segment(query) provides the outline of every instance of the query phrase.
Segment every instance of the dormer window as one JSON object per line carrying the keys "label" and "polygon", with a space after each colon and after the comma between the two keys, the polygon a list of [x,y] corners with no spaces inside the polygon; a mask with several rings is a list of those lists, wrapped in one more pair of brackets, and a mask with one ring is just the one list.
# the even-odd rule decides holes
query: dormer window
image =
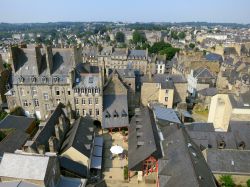
{"label": "dormer window", "polygon": [[105,118],[110,118],[111,116],[108,111],[107,113],[106,111]]}
{"label": "dormer window", "polygon": [[34,83],[36,82],[36,77],[32,76],[31,78],[31,82]]}
{"label": "dormer window", "polygon": [[42,82],[45,83],[47,82],[47,79],[44,75],[42,78]]}
{"label": "dormer window", "polygon": [[56,83],[60,82],[59,81],[59,77],[53,77],[53,81]]}
{"label": "dormer window", "polygon": [[22,83],[24,82],[24,79],[21,75],[19,78],[19,82]]}
{"label": "dormer window", "polygon": [[122,117],[127,117],[127,114],[123,109],[122,113]]}
{"label": "dormer window", "polygon": [[116,111],[114,111],[113,116],[114,118],[118,118],[119,116],[118,112]]}

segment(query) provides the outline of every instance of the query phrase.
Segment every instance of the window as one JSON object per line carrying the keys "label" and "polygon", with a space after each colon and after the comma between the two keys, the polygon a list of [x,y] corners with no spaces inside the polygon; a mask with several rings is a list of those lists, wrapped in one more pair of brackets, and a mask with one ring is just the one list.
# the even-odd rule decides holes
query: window
{"label": "window", "polygon": [[96,109],[96,116],[99,116],[99,109]]}
{"label": "window", "polygon": [[107,113],[106,111],[105,118],[110,118],[111,116],[108,111]]}
{"label": "window", "polygon": [[56,99],[57,104],[59,104],[60,103],[60,99]]}
{"label": "window", "polygon": [[91,89],[88,89],[88,93],[91,93]]}
{"label": "window", "polygon": [[113,117],[116,118],[120,117],[119,116],[117,112],[118,111],[114,111]]}
{"label": "window", "polygon": [[95,98],[95,104],[98,104],[98,98]]}
{"label": "window", "polygon": [[92,103],[92,99],[90,97],[88,100],[89,105],[93,104]]}
{"label": "window", "polygon": [[36,82],[36,77],[32,76],[31,78],[31,82],[34,83]]}
{"label": "window", "polygon": [[53,81],[56,83],[60,82],[59,81],[59,77],[53,77]]}
{"label": "window", "polygon": [[165,97],[165,101],[167,102],[168,101],[168,97]]}
{"label": "window", "polygon": [[75,98],[75,104],[79,104],[79,102],[78,98]]}
{"label": "window", "polygon": [[86,110],[84,109],[82,109],[83,116],[86,116]]}
{"label": "window", "polygon": [[92,109],[89,109],[89,115],[92,116],[93,114]]}
{"label": "window", "polygon": [[24,82],[24,79],[21,75],[19,78],[19,82],[22,83]]}
{"label": "window", "polygon": [[36,87],[32,87],[31,90],[32,95],[35,96],[37,95],[37,91]]}
{"label": "window", "polygon": [[86,103],[86,101],[83,97],[82,102],[82,104],[85,105]]}
{"label": "window", "polygon": [[47,82],[47,78],[46,77],[42,77],[42,82],[45,83]]}
{"label": "window", "polygon": [[57,87],[56,86],[55,91],[56,95],[59,96],[60,94],[59,88]]}
{"label": "window", "polygon": [[20,94],[21,96],[25,96],[25,93],[23,88],[20,88]]}
{"label": "window", "polygon": [[76,114],[79,115],[79,109],[76,109]]}
{"label": "window", "polygon": [[69,89],[68,91],[68,95],[71,95],[71,93]]}
{"label": "window", "polygon": [[99,94],[99,89],[97,87],[95,90],[96,95],[98,92]]}
{"label": "window", "polygon": [[43,93],[44,100],[49,100],[49,96],[48,93]]}
{"label": "window", "polygon": [[122,113],[122,117],[127,117],[127,114],[123,109]]}
{"label": "window", "polygon": [[49,104],[45,104],[45,110],[48,111],[50,110],[50,108]]}
{"label": "window", "polygon": [[23,106],[26,107],[28,106],[28,104],[27,100],[24,100],[23,102]]}
{"label": "window", "polygon": [[39,103],[38,99],[34,99],[34,103],[35,107],[39,107]]}

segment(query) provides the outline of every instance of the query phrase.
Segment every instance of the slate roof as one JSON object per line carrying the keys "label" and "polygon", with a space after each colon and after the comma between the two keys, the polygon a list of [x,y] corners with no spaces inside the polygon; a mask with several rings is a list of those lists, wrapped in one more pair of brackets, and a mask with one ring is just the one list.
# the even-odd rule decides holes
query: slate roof
{"label": "slate roof", "polygon": [[218,54],[212,53],[208,53],[210,54],[205,55],[205,59],[209,61],[219,61],[221,63],[223,60],[222,56]]}
{"label": "slate roof", "polygon": [[153,106],[153,111],[156,118],[156,119],[165,121],[174,123],[181,124],[181,121],[180,120],[173,109],[159,106]]}
{"label": "slate roof", "polygon": [[87,157],[90,158],[92,144],[94,136],[94,126],[93,121],[90,117],[86,116],[87,117],[79,117],[73,124],[71,128],[67,134],[66,133],[66,137],[62,145],[61,149],[61,153],[65,152],[66,151],[70,148],[72,147],[74,148]]}
{"label": "slate roof", "polygon": [[210,88],[205,88],[201,90],[198,91],[198,94],[205,96],[213,96],[217,94],[218,93],[217,88],[212,87]]}
{"label": "slate roof", "polygon": [[224,50],[224,55],[238,55],[235,48],[233,47],[225,47]]}
{"label": "slate roof", "polygon": [[144,108],[136,109],[135,114],[135,115],[131,120],[129,128],[128,139],[128,166],[129,170],[132,170],[136,171],[141,170],[142,166],[142,162],[150,156],[152,155],[153,156],[157,159],[161,157],[161,151],[159,143],[159,139],[156,128],[156,125],[154,121],[153,113],[146,107]]}
{"label": "slate roof", "polygon": [[42,130],[38,131],[32,140],[33,141],[34,141],[31,146],[34,150],[37,150],[37,146],[41,145],[45,145],[45,151],[48,151],[49,149],[48,141],[51,136],[55,136],[55,125],[57,124],[59,116],[64,116],[65,121],[66,119],[66,115],[63,110],[63,109],[65,106],[61,103],[59,103],[55,110],[53,112],[50,116],[46,122],[46,123]]}
{"label": "slate roof", "polygon": [[[104,95],[103,98],[103,110],[102,127],[105,128],[126,127],[129,125],[128,114],[128,106],[127,95]],[[118,117],[114,117],[114,116],[117,112]],[[124,117],[122,117],[122,114],[124,114]],[[110,115],[110,117],[107,116]]]}
{"label": "slate roof", "polygon": [[147,58],[147,54],[146,50],[129,50],[128,54],[128,58],[133,58],[131,59],[136,58],[145,58],[146,59]]}
{"label": "slate roof", "polygon": [[[28,49],[22,48],[17,48],[18,53],[14,53],[16,60],[14,64],[18,69],[13,76],[13,84],[20,84],[20,75],[24,79],[22,84],[55,84],[53,83],[60,84],[67,84],[67,78],[69,73],[76,64],[74,54],[74,49],[70,48],[65,49],[63,48],[52,48],[52,70],[50,75],[49,71],[49,67],[47,67],[46,57],[47,53],[45,49],[41,48],[38,50],[41,55],[41,61],[39,61],[37,57],[35,48]],[[54,77],[59,78],[59,82],[55,82]],[[33,76],[36,78],[36,82],[31,81]],[[42,80],[46,77],[46,82]]]}
{"label": "slate roof", "polygon": [[213,123],[207,123],[193,122],[194,123],[186,124],[185,125],[186,129],[190,131],[198,131],[209,132],[213,132],[215,131]]}
{"label": "slate roof", "polygon": [[80,164],[79,163],[65,157],[59,156],[58,155],[59,165],[60,163],[61,170],[65,170],[76,175],[80,177],[86,178],[87,176],[87,166]]}
{"label": "slate roof", "polygon": [[0,129],[3,128],[12,128],[23,131],[24,132],[26,132],[31,125],[31,124],[35,122],[35,118],[31,118],[22,116],[19,116],[10,115],[6,116],[1,122],[0,120]]}
{"label": "slate roof", "polygon": [[0,143],[0,156],[1,156],[5,153],[3,152],[14,153],[17,149],[21,149],[22,147],[26,142],[29,138],[30,136],[29,134],[22,131],[21,130],[13,129],[11,133],[3,139]]}
{"label": "slate roof", "polygon": [[164,74],[156,74],[153,76],[152,77],[150,80],[149,77],[147,75],[142,77],[142,82],[150,83],[151,82],[155,83],[159,83],[161,84],[161,88],[164,89],[173,89],[174,85],[172,80],[171,77],[171,76]]}
{"label": "slate roof", "polygon": [[4,153],[0,166],[0,177],[7,177],[21,179],[42,180],[44,180],[49,162],[49,160],[55,159],[55,156],[53,159],[53,157],[26,155],[18,154]]}
{"label": "slate roof", "polygon": [[193,71],[193,76],[196,78],[214,78],[214,77],[210,71],[206,68],[201,67]]}
{"label": "slate roof", "polygon": [[110,78],[104,87],[103,106],[103,110],[102,127],[105,128],[126,127],[129,125],[128,116],[128,106],[127,89],[122,81],[120,80],[119,75],[115,70],[110,76]]}
{"label": "slate roof", "polygon": [[159,183],[160,187],[174,186],[178,187],[185,186],[190,187],[201,186],[205,186],[209,187],[212,186],[216,186],[212,173],[207,165],[205,160],[201,153],[199,148],[190,138],[186,132],[184,128],[179,128],[175,125],[174,125],[167,127],[168,126],[163,127],[167,133],[169,128],[175,128],[175,130],[170,133],[165,134],[162,128],[164,139],[162,142],[162,146],[164,154],[163,158],[159,159],[158,163],[159,167],[158,172],[159,179]]}
{"label": "slate roof", "polygon": [[206,153],[207,162],[213,173],[218,174],[224,174],[233,175],[237,174],[250,175],[250,151],[248,150],[237,150],[217,149],[208,149],[207,148]]}
{"label": "slate roof", "polygon": [[30,118],[22,116],[7,115],[0,123],[0,130],[3,129],[12,129],[12,130],[0,143],[0,155],[3,155],[4,152],[8,152],[13,153],[18,149],[21,149],[30,136],[27,131],[31,125],[35,120],[34,118]]}

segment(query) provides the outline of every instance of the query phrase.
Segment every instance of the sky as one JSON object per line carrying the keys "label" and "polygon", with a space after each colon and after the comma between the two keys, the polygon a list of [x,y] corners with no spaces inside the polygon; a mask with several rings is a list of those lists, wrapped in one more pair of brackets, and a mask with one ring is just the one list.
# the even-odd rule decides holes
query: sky
{"label": "sky", "polygon": [[238,23],[250,23],[250,0],[122,0],[45,0],[0,0],[0,22],[15,23],[49,22],[66,21],[108,21],[139,22],[187,22],[198,21],[215,22],[219,23],[223,22]]}

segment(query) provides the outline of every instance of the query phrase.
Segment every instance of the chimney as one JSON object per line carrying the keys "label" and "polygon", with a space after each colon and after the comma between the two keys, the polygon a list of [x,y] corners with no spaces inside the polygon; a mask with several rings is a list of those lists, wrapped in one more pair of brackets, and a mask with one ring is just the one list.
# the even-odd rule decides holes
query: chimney
{"label": "chimney", "polygon": [[47,71],[50,73],[48,74],[52,74],[53,66],[53,58],[52,47],[51,46],[47,46],[46,49],[46,59]]}
{"label": "chimney", "polygon": [[50,152],[57,152],[57,141],[56,137],[52,136],[53,137],[50,137],[48,142],[49,144],[49,148]]}
{"label": "chimney", "polygon": [[61,140],[62,134],[62,133],[59,126],[60,126],[60,124],[56,124],[55,127],[55,133],[56,137],[60,143]]}
{"label": "chimney", "polygon": [[41,50],[39,46],[36,46],[35,48],[36,60],[36,65],[37,73],[38,75],[41,73],[40,69],[41,71],[42,59]]}
{"label": "chimney", "polygon": [[45,146],[43,145],[39,145],[37,148],[39,154],[40,154],[44,155],[45,153]]}
{"label": "chimney", "polygon": [[4,69],[3,62],[1,54],[0,55],[0,71],[1,73]]}
{"label": "chimney", "polygon": [[18,68],[18,64],[17,60],[18,56],[18,52],[19,48],[16,46],[13,46],[9,47],[9,56],[8,63],[9,61],[11,65],[13,70],[16,72],[17,72]]}

